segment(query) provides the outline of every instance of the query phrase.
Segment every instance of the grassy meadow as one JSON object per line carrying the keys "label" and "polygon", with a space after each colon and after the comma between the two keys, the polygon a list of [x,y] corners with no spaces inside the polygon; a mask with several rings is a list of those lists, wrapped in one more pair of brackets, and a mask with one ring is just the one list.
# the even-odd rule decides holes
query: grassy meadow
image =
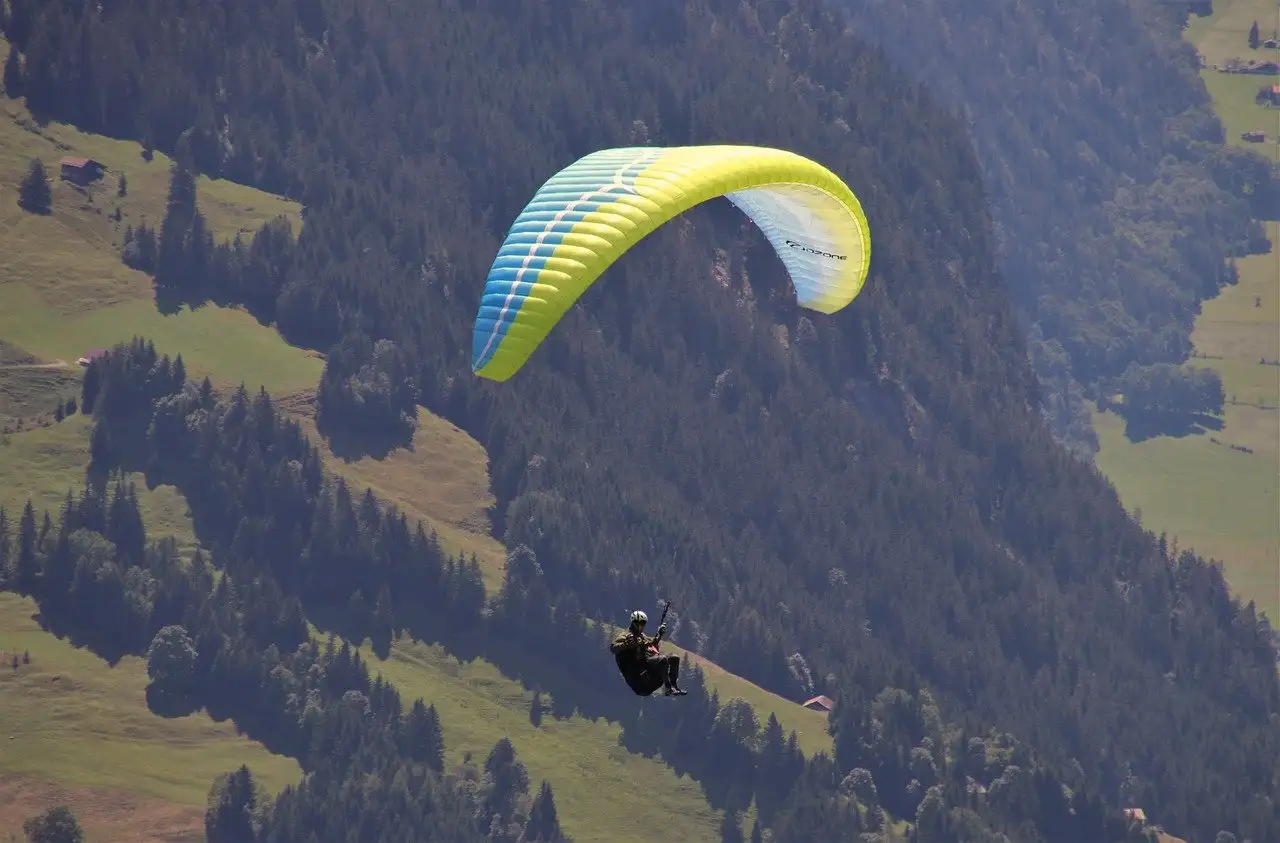
{"label": "grassy meadow", "polygon": [[[559,721],[545,713],[540,727],[533,727],[528,716],[533,693],[482,661],[460,662],[439,647],[403,641],[394,646],[391,658],[382,663],[365,650],[372,671],[379,671],[409,698],[421,697],[433,703],[440,714],[449,764],[461,763],[465,752],[480,767],[496,741],[507,735],[528,769],[533,791],[544,778],[554,787],[559,818],[566,833],[579,843],[604,843],[618,838],[618,829],[641,828],[660,829],[673,840],[716,840],[720,818],[702,796],[700,786],[688,777],[678,776],[660,760],[633,755],[618,744],[619,726],[578,716]],[[672,700],[653,700],[651,706],[671,704]],[[606,658],[601,666],[611,667]]]}
{"label": "grassy meadow", "polygon": [[[113,668],[94,655],[42,631],[33,617],[37,611],[32,600],[0,593],[0,828],[20,828],[22,819],[47,807],[51,790],[78,812],[93,841],[151,839],[147,836],[164,830],[167,839],[203,840],[203,811],[213,778],[248,763],[268,790],[274,793],[301,777],[297,763],[237,734],[233,723],[215,723],[204,713],[169,719],[150,714],[145,704],[146,660],[128,656]],[[120,812],[120,803],[134,806],[132,811]],[[139,816],[153,821],[139,826]]]}
{"label": "grassy meadow", "polygon": [[[165,317],[155,309],[149,277],[125,267],[118,256],[125,226],[144,220],[156,226],[165,205],[170,162],[161,154],[144,162],[138,145],[89,135],[60,124],[37,126],[20,102],[0,98],[0,502],[14,522],[26,501],[55,512],[68,490],[81,488],[88,459],[90,421],[78,414],[56,421],[54,406],[79,394],[81,371],[74,361],[87,351],[143,334],[169,355],[181,353],[190,375],[209,376],[217,388],[265,386],[318,443],[312,418],[314,390],[324,364],[319,355],[287,345],[273,328],[236,309],[207,306]],[[246,762],[275,790],[298,777],[296,762],[273,755],[202,714],[172,721],[153,716],[144,708],[145,663],[131,658],[114,667],[39,630],[31,602],[0,594],[0,652],[30,652],[31,663],[13,672],[0,665],[0,740],[0,829],[59,800],[74,806],[94,841],[199,840],[204,800],[213,776]],[[533,728],[527,716],[531,692],[482,661],[460,663],[437,647],[401,642],[387,662],[370,661],[410,700],[420,696],[439,707],[452,760],[470,750],[480,762],[498,737],[508,735],[534,778],[552,782],[566,830],[580,841],[615,839],[619,827],[663,829],[686,841],[715,841],[720,820],[693,783],[657,761],[632,755],[617,745],[618,727],[577,717]],[[451,424],[422,411],[413,445],[380,459],[345,460],[322,448],[329,468],[435,527],[449,551],[476,554],[490,589],[501,582],[506,550],[489,535],[487,509],[492,503],[484,447]],[[297,205],[239,185],[201,177],[198,202],[220,240],[249,233],[281,213],[300,225]],[[810,712],[699,659],[721,697],[739,696],[756,707],[762,720],[773,710],[787,729],[794,728],[807,752],[831,749],[824,715]],[[136,476],[149,535],[174,535],[188,551],[197,546],[185,501],[174,487],[146,488]],[[41,157],[52,180],[55,211],[45,218],[24,213],[16,205],[17,187],[35,156]],[[68,153],[92,157],[109,167],[108,177],[85,191],[57,179],[57,160]],[[644,781],[643,793],[603,800],[598,784]],[[126,175],[127,195],[117,196],[117,176]],[[617,678],[604,658],[605,679]]]}
{"label": "grassy meadow", "polygon": [[[487,590],[500,588],[505,569],[506,550],[490,533],[488,509],[496,502],[488,483],[488,455],[480,443],[453,424],[418,407],[418,427],[409,447],[395,450],[382,459],[367,457],[353,459],[336,456],[328,449],[321,449],[326,468],[359,489],[370,487],[379,498],[393,502],[410,520],[419,519],[435,528],[444,549],[451,554],[476,555]],[[285,396],[280,405],[292,414],[312,442],[321,442],[314,419],[314,391]]]}
{"label": "grassy meadow", "polygon": [[[1201,430],[1183,437],[1163,436],[1136,442],[1126,437],[1124,423],[1110,412],[1094,415],[1102,448],[1095,462],[1116,486],[1127,508],[1140,512],[1146,528],[1166,532],[1182,546],[1223,562],[1225,574],[1234,591],[1245,600],[1253,599],[1274,623],[1280,623],[1280,408],[1280,269],[1280,223],[1267,221],[1267,232],[1273,244],[1271,252],[1238,260],[1240,282],[1204,304],[1191,336],[1198,355],[1190,364],[1212,368],[1222,377],[1228,402],[1218,430]],[[1260,85],[1278,83],[1277,77],[1218,73],[1211,68],[1234,58],[1280,61],[1280,50],[1248,49],[1248,31],[1256,19],[1262,40],[1273,37],[1280,20],[1280,7],[1275,0],[1214,0],[1214,16],[1193,18],[1185,37],[1198,48],[1208,67],[1201,72],[1230,143],[1280,161],[1280,109],[1258,106],[1253,98]],[[1242,141],[1242,132],[1263,131],[1268,139],[1261,144]]]}

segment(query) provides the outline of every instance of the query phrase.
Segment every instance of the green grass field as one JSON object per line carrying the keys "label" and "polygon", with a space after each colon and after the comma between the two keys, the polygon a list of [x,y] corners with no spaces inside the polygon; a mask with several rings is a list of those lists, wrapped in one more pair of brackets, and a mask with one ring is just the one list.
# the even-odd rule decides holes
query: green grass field
{"label": "green grass field", "polygon": [[[27,500],[40,512],[47,510],[54,514],[58,511],[69,489],[76,494],[83,488],[85,467],[89,460],[89,419],[77,414],[58,424],[0,437],[0,507],[6,510],[11,525],[15,524]],[[164,486],[148,489],[141,474],[131,474],[127,476],[138,486],[140,504],[150,536],[173,536],[182,550],[192,552],[196,544],[185,498],[174,486]]]}
{"label": "green grass field", "polygon": [[738,698],[750,704],[760,716],[762,724],[771,712],[775,714],[785,733],[796,731],[798,745],[807,757],[820,752],[832,753],[832,740],[827,731],[828,721],[826,713],[809,710],[795,704],[781,704],[778,696],[693,654],[673,645],[663,644],[664,649],[682,655],[690,667],[697,665],[706,673],[708,685],[719,694],[722,702],[732,698]]}
{"label": "green grass field", "polygon": [[[1280,49],[1249,49],[1248,34],[1253,23],[1258,22],[1260,39],[1280,38],[1280,7],[1272,0],[1215,0],[1213,16],[1192,18],[1183,37],[1197,48],[1206,65],[1201,74],[1226,133],[1228,143],[1250,149],[1274,161],[1280,161],[1280,109],[1259,107],[1253,98],[1260,87],[1278,84],[1275,76],[1221,73],[1213,69],[1214,65],[1222,66],[1232,60],[1280,61]],[[1243,142],[1241,134],[1248,131],[1263,131],[1267,137],[1264,143]]]}
{"label": "green grass field", "polygon": [[[1266,223],[1273,251],[1238,260],[1240,282],[1204,304],[1191,337],[1199,356],[1190,365],[1213,368],[1222,377],[1228,401],[1221,430],[1182,437],[1160,437],[1135,443],[1125,437],[1123,423],[1111,413],[1094,414],[1101,445],[1096,464],[1112,480],[1129,510],[1140,510],[1145,527],[1175,537],[1180,545],[1221,561],[1233,590],[1245,600],[1253,599],[1274,623],[1280,622],[1280,409],[1280,367],[1259,362],[1280,360],[1280,223]],[[1231,143],[1280,161],[1280,109],[1260,107],[1253,98],[1261,84],[1276,84],[1277,77],[1223,74],[1210,69],[1233,58],[1280,61],[1280,50],[1249,50],[1246,37],[1255,19],[1265,40],[1280,23],[1280,8],[1274,0],[1215,0],[1213,17],[1193,18],[1186,34],[1210,67],[1201,73]],[[1264,130],[1268,142],[1257,145],[1240,140],[1242,131]],[[1252,454],[1232,449],[1232,445],[1252,449]]]}
{"label": "green grass field", "polygon": [[24,349],[4,340],[0,340],[0,365],[11,365],[36,364],[38,361]]}
{"label": "green grass field", "polygon": [[[179,806],[203,808],[213,777],[248,763],[272,793],[299,778],[301,772],[294,760],[269,753],[260,745],[237,734],[232,723],[215,723],[204,714],[168,719],[150,714],[145,705],[146,665],[143,659],[128,657],[112,669],[95,656],[43,632],[32,618],[36,610],[32,601],[8,593],[0,595],[0,709],[0,774],[56,783],[68,789],[107,788]],[[29,654],[30,662],[14,669],[9,665],[13,654]]]}
{"label": "green grass field", "polygon": [[81,383],[78,373],[64,365],[54,364],[23,363],[7,364],[0,361],[0,431],[15,426],[19,420],[32,420],[43,416],[52,421],[56,404],[70,398],[78,399]]}
{"label": "green grass field", "polygon": [[[74,361],[86,351],[144,334],[167,354],[181,353],[191,375],[209,375],[217,387],[264,385],[314,436],[313,392],[323,366],[319,356],[287,345],[276,332],[241,311],[210,306],[165,317],[153,305],[150,279],[123,266],[118,253],[124,224],[146,218],[154,226],[163,210],[170,163],[158,154],[147,164],[136,145],[87,135],[62,125],[36,126],[20,103],[0,98],[0,421],[25,426],[0,437],[0,503],[15,520],[27,498],[41,509],[57,510],[68,489],[80,489],[88,459],[89,420],[78,414],[55,424],[51,415],[57,398],[78,395],[81,371]],[[173,722],[151,716],[143,707],[144,665],[131,659],[114,668],[41,632],[30,619],[30,603],[0,595],[0,649],[31,650],[34,664],[13,678],[0,672],[0,727],[30,721],[41,725],[0,744],[0,825],[11,792],[53,794],[74,787],[73,804],[87,806],[91,840],[201,839],[158,830],[179,821],[156,805],[202,805],[214,775],[245,761],[278,786],[296,776],[296,768],[200,715]],[[655,829],[688,841],[716,840],[719,819],[693,782],[677,778],[664,764],[632,755],[617,745],[617,727],[576,718],[534,729],[527,719],[530,692],[482,661],[460,665],[438,649],[397,644],[392,660],[370,664],[393,680],[409,700],[422,696],[440,709],[452,758],[468,749],[482,755],[504,734],[510,737],[534,777],[551,780],[566,828],[579,840],[615,839],[619,827]],[[487,509],[493,502],[484,447],[451,424],[422,411],[412,449],[350,462],[326,453],[327,466],[435,527],[450,552],[476,553],[490,588],[501,582],[506,550],[488,534]],[[298,220],[297,206],[238,185],[200,178],[198,203],[221,239],[252,230],[279,213]],[[16,190],[31,157],[39,155],[53,174],[61,154],[92,156],[112,169],[109,177],[86,193],[54,178],[54,214],[35,218],[16,208]],[[825,718],[701,661],[721,699],[737,695],[756,707],[762,720],[773,710],[787,729],[795,728],[806,752],[831,749]],[[147,491],[137,476],[149,535],[174,535],[187,550],[196,545],[184,497],[170,486]],[[137,825],[137,813],[106,810],[124,798],[147,798],[156,823]],[[66,679],[56,703],[32,690],[54,673]],[[643,789],[601,799],[597,784],[643,781]],[[89,768],[110,746],[114,765],[111,776]],[[84,788],[114,786],[117,799],[87,797]],[[116,172],[127,174],[128,196],[115,197]],[[119,203],[122,221],[111,219]]]}
{"label": "green grass field", "polygon": [[[433,703],[441,717],[449,764],[460,763],[464,752],[471,752],[473,763],[481,765],[495,742],[506,735],[529,770],[532,791],[543,778],[552,782],[563,830],[580,843],[602,843],[618,839],[620,829],[648,828],[674,840],[716,840],[720,816],[708,806],[697,783],[686,777],[679,777],[661,761],[633,755],[618,744],[618,726],[575,716],[559,722],[546,713],[538,729],[528,721],[532,693],[481,660],[462,664],[436,646],[398,642],[390,659],[382,663],[366,652],[372,670],[380,672],[410,698],[421,697]],[[660,699],[649,702],[651,708],[679,702]]]}
{"label": "green grass field", "polygon": [[[418,426],[410,449],[398,449],[382,459],[367,457],[353,460],[336,457],[326,449],[322,452],[327,468],[361,489],[369,486],[379,498],[393,502],[410,520],[419,519],[435,528],[447,553],[475,555],[480,565],[487,590],[500,588],[505,568],[506,549],[490,535],[487,509],[496,502],[488,483],[488,457],[482,445],[455,425],[418,408]],[[321,441],[314,422],[314,392],[284,397],[280,404],[297,419],[306,435],[314,442]]]}
{"label": "green grass field", "polygon": [[[668,837],[680,840],[713,840],[717,836],[719,817],[706,803],[696,782],[676,774],[660,760],[634,756],[618,745],[619,726],[578,716],[559,721],[546,714],[537,729],[528,721],[532,692],[480,659],[463,664],[440,647],[402,640],[394,644],[390,660],[380,662],[365,647],[362,651],[373,672],[380,672],[410,698],[421,697],[432,702],[441,716],[449,763],[459,763],[467,751],[479,765],[499,737],[508,736],[525,762],[533,782],[545,778],[553,782],[564,831],[580,843],[615,840],[618,828],[632,827],[636,817],[650,814],[655,802],[667,807],[669,819],[652,818]],[[785,731],[794,730],[805,754],[831,750],[825,715],[793,705],[780,705],[777,696],[694,656],[721,698],[739,697],[765,714],[774,710]],[[680,701],[655,699],[642,704],[657,711]],[[611,793],[610,799],[599,799],[600,787]],[[678,647],[666,646],[668,651],[690,656]],[[644,780],[644,788],[636,791],[630,783]]]}
{"label": "green grass field", "polygon": [[[1254,100],[1255,95],[1261,85],[1275,84],[1278,77],[1243,74],[1227,74],[1205,68],[1200,74],[1215,104],[1215,109],[1223,125],[1227,140],[1231,145],[1240,146],[1275,161],[1280,159],[1280,146],[1276,142],[1280,135],[1280,109],[1257,106]],[[1240,137],[1244,132],[1263,132],[1266,139],[1259,143],[1244,142]],[[1280,61],[1280,51],[1271,51],[1277,53],[1270,58]]]}
{"label": "green grass field", "polygon": [[284,344],[274,330],[264,327],[244,311],[209,305],[167,316],[159,313],[151,299],[134,299],[68,315],[58,312],[58,305],[50,302],[57,288],[46,295],[19,283],[0,283],[0,332],[9,340],[45,359],[73,362],[87,350],[129,341],[134,334],[148,337],[162,353],[181,353],[190,377],[212,376],[224,387],[244,384],[253,393],[261,386],[276,395],[316,386],[324,364],[316,354]]}
{"label": "green grass field", "polygon": [[[1140,510],[1144,527],[1158,532],[1165,531],[1183,547],[1222,561],[1229,582],[1237,593],[1254,600],[1272,619],[1279,618],[1276,591],[1276,559],[1280,548],[1276,525],[1277,506],[1275,452],[1246,454],[1212,442],[1206,434],[1182,438],[1158,437],[1134,444],[1125,439],[1122,420],[1107,412],[1093,417],[1103,447],[1097,458],[1100,469],[1113,481],[1129,509]],[[1228,412],[1226,430],[1230,430],[1232,412]],[[1223,433],[1214,436],[1224,442]]]}

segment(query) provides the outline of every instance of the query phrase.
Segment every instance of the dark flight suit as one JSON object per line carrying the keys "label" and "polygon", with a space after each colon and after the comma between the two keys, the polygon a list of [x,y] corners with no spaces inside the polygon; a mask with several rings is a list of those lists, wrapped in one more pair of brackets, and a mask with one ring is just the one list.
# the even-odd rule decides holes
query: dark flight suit
{"label": "dark flight suit", "polygon": [[673,686],[677,684],[680,659],[678,655],[662,655],[657,652],[656,637],[645,636],[629,629],[614,639],[611,647],[618,667],[628,685],[637,695],[648,696],[664,686]]}

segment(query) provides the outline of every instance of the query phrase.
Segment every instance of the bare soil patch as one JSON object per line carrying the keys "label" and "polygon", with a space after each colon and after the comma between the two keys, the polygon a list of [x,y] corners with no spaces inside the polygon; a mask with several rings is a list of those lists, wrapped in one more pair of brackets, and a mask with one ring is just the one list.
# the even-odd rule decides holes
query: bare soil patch
{"label": "bare soil patch", "polygon": [[101,788],[68,788],[43,780],[11,775],[0,775],[0,842],[25,841],[22,826],[27,818],[59,804],[67,805],[76,815],[86,834],[86,843],[196,843],[204,840],[203,811],[199,809],[136,796],[127,792]]}

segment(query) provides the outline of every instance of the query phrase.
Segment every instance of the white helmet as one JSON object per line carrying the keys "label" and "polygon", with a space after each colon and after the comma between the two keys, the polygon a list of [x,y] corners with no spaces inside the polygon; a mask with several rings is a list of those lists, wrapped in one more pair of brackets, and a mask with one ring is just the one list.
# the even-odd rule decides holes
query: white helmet
{"label": "white helmet", "polygon": [[631,615],[631,624],[642,623],[647,623],[647,617],[646,613],[640,610],[636,610]]}

